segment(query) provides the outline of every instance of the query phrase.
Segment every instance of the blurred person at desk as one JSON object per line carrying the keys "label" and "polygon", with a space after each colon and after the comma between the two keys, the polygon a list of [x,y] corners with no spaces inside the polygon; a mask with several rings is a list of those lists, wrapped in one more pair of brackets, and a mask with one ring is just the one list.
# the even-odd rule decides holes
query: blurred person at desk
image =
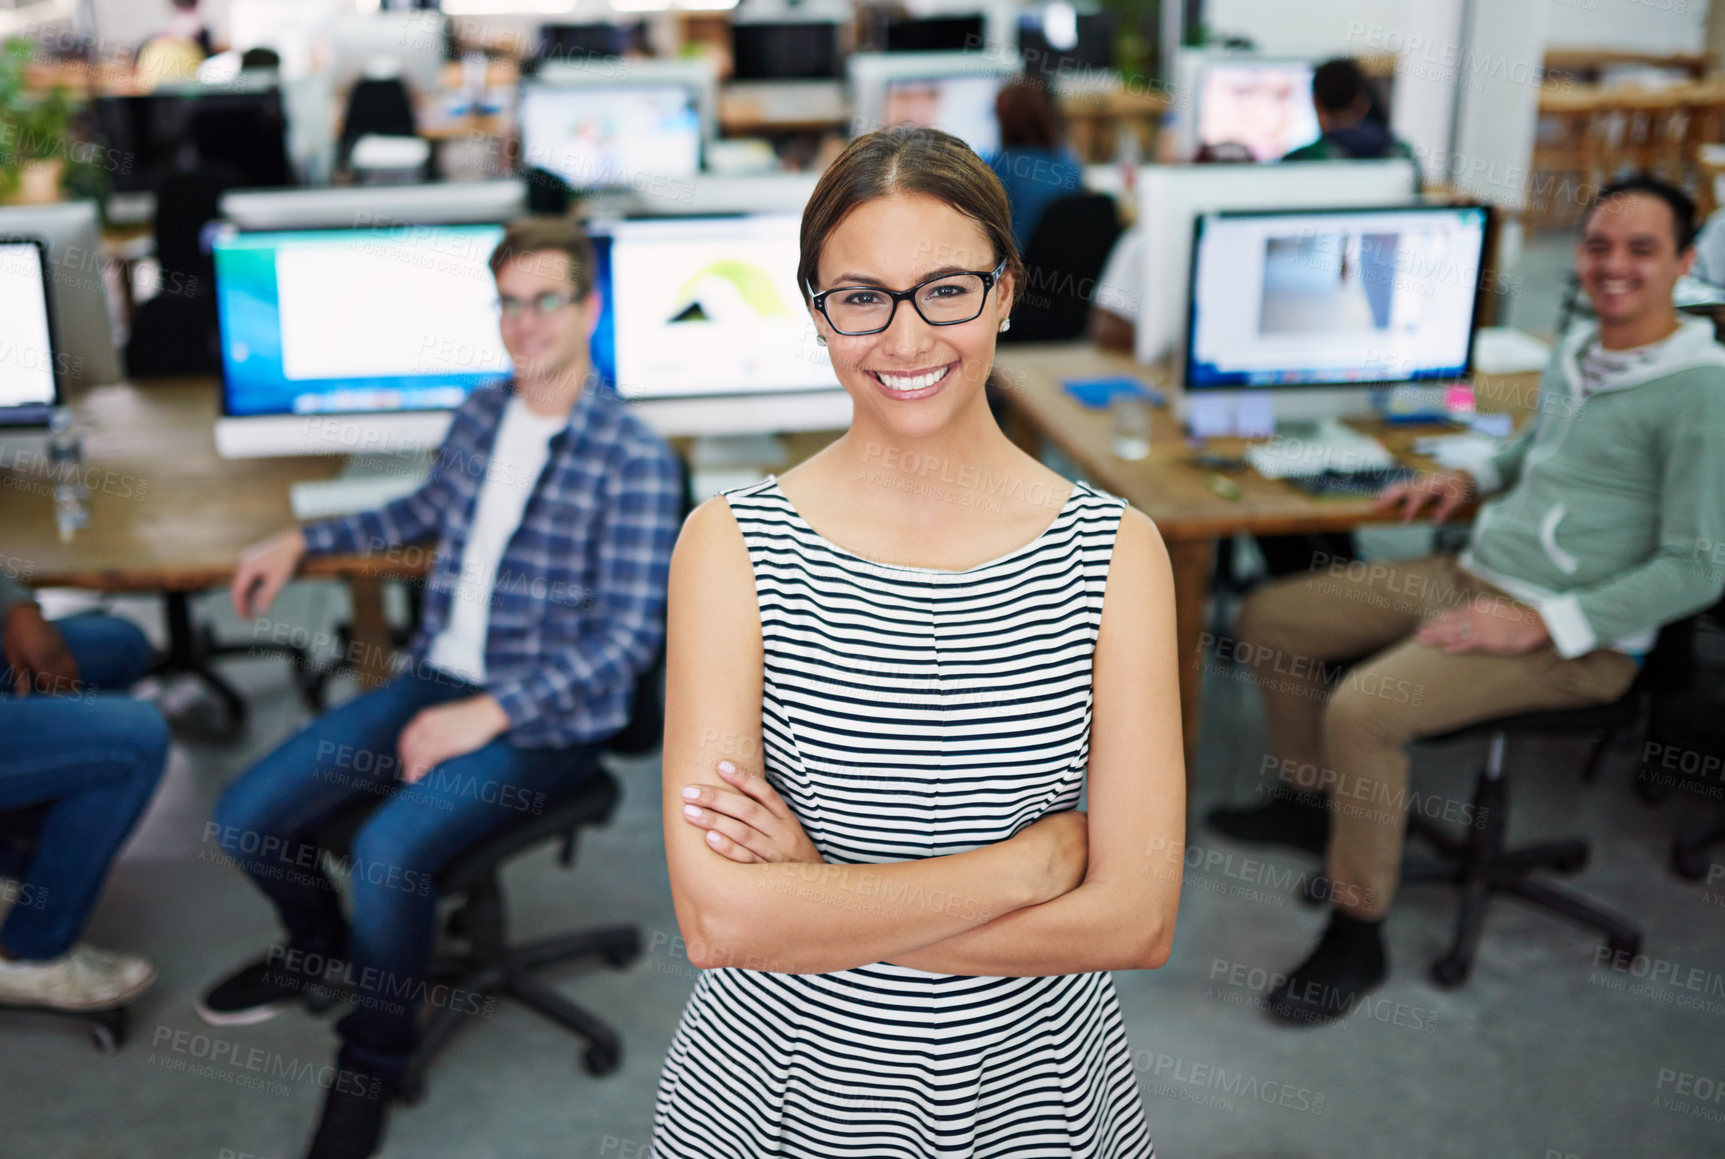
{"label": "blurred person at desk", "polygon": [[1058,110],[1045,84],[1021,78],[1004,86],[996,97],[995,108],[1002,146],[989,161],[1005,190],[1011,211],[1011,224],[1014,240],[1022,254],[1045,210],[1053,200],[1082,190],[1082,167],[1077,157],[1064,143]]}
{"label": "blurred person at desk", "polygon": [[[324,982],[353,985],[355,1009],[339,1023],[338,1080],[330,1085],[310,1159],[355,1159],[372,1154],[383,1135],[387,1106],[419,1041],[418,1016],[439,901],[432,884],[445,864],[488,834],[578,787],[592,771],[603,743],[627,722],[637,678],[653,663],[662,639],[669,559],[682,503],[681,470],[670,448],[593,375],[587,345],[600,313],[591,245],[577,224],[559,219],[531,219],[510,227],[489,260],[497,285],[501,338],[514,366],[514,378],[478,389],[457,410],[429,477],[419,490],[378,510],[324,521],[269,539],[244,553],[231,586],[236,610],[248,617],[264,612],[305,556],[372,552],[436,536],[422,619],[406,664],[392,680],[314,721],[241,776],[219,799],[209,830],[276,908],[288,942],[217,983],[197,1005],[202,1018],[217,1025],[250,1024],[325,994]],[[378,802],[352,843],[352,922],[345,919],[314,845],[318,826],[369,799]]]}
{"label": "blurred person at desk", "polygon": [[[1708,564],[1710,546],[1725,541],[1725,355],[1706,321],[1678,317],[1672,288],[1693,262],[1694,206],[1683,192],[1644,176],[1607,187],[1590,208],[1576,252],[1579,276],[1599,318],[1570,330],[1543,375],[1536,412],[1526,430],[1474,472],[1442,471],[1387,488],[1377,502],[1410,520],[1429,506],[1439,522],[1474,495],[1487,496],[1463,553],[1319,571],[1258,590],[1241,608],[1237,651],[1259,675],[1270,748],[1261,767],[1268,806],[1213,810],[1210,823],[1228,836],[1326,853],[1331,919],[1317,946],[1267,1001],[1270,1016],[1291,1025],[1340,1017],[1388,974],[1380,927],[1399,881],[1409,783],[1406,743],[1491,718],[1614,701],[1627,690],[1661,626],[1715,603],[1725,589],[1725,571]],[[1330,691],[1325,676],[1353,659],[1359,661]]]}
{"label": "blurred person at desk", "polygon": [[1321,161],[1414,158],[1412,147],[1392,134],[1369,79],[1354,59],[1338,58],[1321,64],[1313,74],[1312,99],[1321,134],[1318,140],[1287,153],[1283,161]]}
{"label": "blurred person at desk", "polygon": [[[0,896],[11,905],[0,928],[0,1004],[72,1011],[105,1009],[125,1004],[146,990],[157,975],[153,965],[139,956],[102,950],[78,940],[93,910],[112,861],[147,806],[164,769],[170,737],[161,715],[152,704],[118,694],[148,672],[153,654],[144,633],[131,623],[108,615],[86,614],[49,622],[28,589],[0,573],[0,623],[4,629],[4,669],[0,673],[0,734],[7,738],[0,756],[0,816],[14,814],[0,844],[0,875],[10,878]],[[25,826],[17,813],[40,810]]]}

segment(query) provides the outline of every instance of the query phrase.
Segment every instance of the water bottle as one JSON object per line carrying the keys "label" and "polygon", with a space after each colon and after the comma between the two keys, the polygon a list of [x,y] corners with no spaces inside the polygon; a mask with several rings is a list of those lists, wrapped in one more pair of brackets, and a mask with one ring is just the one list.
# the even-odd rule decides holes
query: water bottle
{"label": "water bottle", "polygon": [[51,419],[48,458],[52,482],[57,527],[62,540],[69,540],[73,533],[87,525],[89,490],[84,480],[83,439],[70,408],[61,406],[55,410]]}

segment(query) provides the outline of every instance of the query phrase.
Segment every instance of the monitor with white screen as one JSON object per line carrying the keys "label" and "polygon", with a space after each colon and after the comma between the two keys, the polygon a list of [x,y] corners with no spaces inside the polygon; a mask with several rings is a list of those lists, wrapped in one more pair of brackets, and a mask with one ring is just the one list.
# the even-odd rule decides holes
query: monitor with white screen
{"label": "monitor with white screen", "polygon": [[1241,165],[1149,165],[1137,171],[1138,229],[1143,231],[1143,267],[1133,272],[1136,357],[1150,364],[1168,356],[1177,347],[1186,321],[1193,222],[1198,213],[1221,210],[1260,210],[1309,207],[1324,208],[1416,203],[1417,174],[1412,161],[1397,159],[1377,161],[1316,162],[1265,167]]}
{"label": "monitor with white screen", "polygon": [[[502,225],[388,226],[373,228],[218,233],[213,244],[221,347],[223,414],[235,420],[290,416],[307,436],[297,448],[269,440],[278,430],[218,425],[218,447],[224,454],[351,453],[356,450],[403,451],[439,441],[450,411],[475,387],[508,374],[511,366],[501,343],[494,313],[495,287],[486,260],[504,233]],[[368,447],[350,446],[334,435],[339,432],[367,430]],[[362,422],[335,424],[303,421],[338,415],[362,416]],[[371,421],[389,414],[408,418],[398,425]]]}
{"label": "monitor with white screen", "polygon": [[851,58],[849,75],[853,102],[853,131],[860,134],[886,125],[904,122],[941,128],[958,136],[984,157],[999,148],[999,128],[995,113],[995,99],[1001,88],[1019,71],[1017,55],[974,53],[857,54]]}
{"label": "monitor with white screen", "polygon": [[688,181],[701,170],[702,132],[698,92],[682,85],[561,86],[527,82],[521,85],[518,119],[521,143],[521,166],[552,172],[578,189],[650,186],[654,179]]}
{"label": "monitor with white screen", "polygon": [[1320,132],[1312,99],[1312,61],[1200,50],[1182,50],[1176,60],[1176,92],[1190,98],[1175,102],[1176,136],[1183,159],[1190,159],[1206,146],[1244,145],[1257,162],[1273,162],[1318,139]]}
{"label": "monitor with white screen", "polygon": [[58,357],[54,340],[53,318],[48,287],[50,278],[46,247],[39,240],[0,235],[0,318],[5,318],[4,335],[0,339],[0,427],[46,427],[59,396]]}
{"label": "monitor with white screen", "polygon": [[650,423],[667,434],[706,434],[839,427],[849,421],[849,400],[838,383],[826,351],[815,343],[813,324],[796,281],[799,218],[794,213],[622,220],[591,227],[600,256],[598,287],[607,302],[593,344],[595,362]]}
{"label": "monitor with white screen", "polygon": [[390,60],[399,71],[400,78],[418,95],[429,96],[438,92],[445,55],[447,18],[437,11],[420,10],[416,11],[379,11],[345,14],[331,22],[327,29],[329,60],[327,68],[335,92],[347,90],[380,60]]}
{"label": "monitor with white screen", "polygon": [[1481,206],[1426,206],[1357,209],[1202,214],[1196,222],[1191,275],[1192,292],[1183,382],[1188,391],[1398,384],[1467,376],[1487,229],[1487,210]]}
{"label": "monitor with white screen", "polygon": [[106,286],[108,264],[101,253],[97,205],[93,200],[42,205],[0,207],[0,236],[35,239],[44,245],[49,266],[49,292],[67,387],[77,388],[119,381],[121,376]]}
{"label": "monitor with white screen", "polygon": [[616,89],[657,89],[678,88],[693,94],[702,142],[710,142],[717,138],[718,68],[712,58],[634,59],[585,58],[546,61],[532,79],[532,84],[549,89],[570,89],[581,88],[605,90],[615,99]]}

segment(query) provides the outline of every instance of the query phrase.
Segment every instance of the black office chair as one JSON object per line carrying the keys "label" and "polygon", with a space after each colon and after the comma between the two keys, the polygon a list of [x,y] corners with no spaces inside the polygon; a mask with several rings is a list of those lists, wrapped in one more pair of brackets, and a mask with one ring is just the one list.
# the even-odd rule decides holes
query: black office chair
{"label": "black office chair", "polygon": [[402,137],[418,136],[411,96],[405,83],[397,78],[384,79],[361,79],[355,83],[349,93],[338,148],[338,165],[344,169],[349,165],[354,145],[362,136],[371,135]]}
{"label": "black office chair", "polygon": [[[551,969],[594,957],[619,970],[634,961],[642,951],[639,928],[617,924],[520,942],[509,941],[501,874],[506,864],[552,841],[560,842],[559,865],[572,867],[580,830],[608,822],[621,794],[615,778],[597,766],[572,794],[548,804],[540,815],[524,814],[518,824],[506,825],[462,853],[437,875],[436,887],[441,897],[460,899],[444,930],[467,943],[466,951],[437,954],[428,980],[486,997],[512,999],[586,1042],[581,1065],[595,1078],[610,1074],[621,1064],[622,1044],[617,1032],[590,1011],[548,986],[539,976]],[[663,733],[663,653],[638,681],[630,723],[608,743],[606,753],[633,755],[655,750]],[[471,1016],[467,1009],[443,1005],[430,1014],[403,1081],[402,1100],[415,1103],[423,1097],[426,1073],[432,1061]],[[377,800],[364,799],[316,829],[312,843],[343,857]]]}
{"label": "black office chair", "polygon": [[999,338],[1004,343],[1061,341],[1081,338],[1085,332],[1095,284],[1121,231],[1114,199],[1101,193],[1078,193],[1050,202],[1032,231],[1023,255],[1026,271],[1025,283],[1011,313],[1011,328]]}

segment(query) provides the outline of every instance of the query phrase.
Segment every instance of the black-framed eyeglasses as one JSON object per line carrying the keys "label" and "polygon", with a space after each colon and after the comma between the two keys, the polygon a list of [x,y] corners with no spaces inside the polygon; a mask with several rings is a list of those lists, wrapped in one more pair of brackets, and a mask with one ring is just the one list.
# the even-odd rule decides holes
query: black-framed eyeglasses
{"label": "black-framed eyeglasses", "polygon": [[567,291],[543,292],[526,299],[520,299],[505,295],[500,295],[492,300],[493,309],[502,316],[512,320],[519,319],[529,313],[540,316],[549,314],[582,299],[577,294]]}
{"label": "black-framed eyeglasses", "polygon": [[989,291],[999,279],[1007,263],[1004,258],[991,272],[958,272],[931,278],[903,292],[858,285],[839,286],[817,293],[808,285],[812,303],[837,333],[850,337],[882,332],[891,325],[899,302],[909,300],[920,317],[931,326],[948,326],[972,321],[981,314]]}

